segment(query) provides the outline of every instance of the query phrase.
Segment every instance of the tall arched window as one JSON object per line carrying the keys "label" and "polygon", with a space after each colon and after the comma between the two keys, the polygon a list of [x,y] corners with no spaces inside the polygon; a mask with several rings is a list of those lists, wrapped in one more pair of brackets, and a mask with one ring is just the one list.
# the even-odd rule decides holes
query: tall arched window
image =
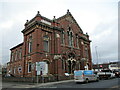
{"label": "tall arched window", "polygon": [[32,51],[32,36],[29,37],[28,48],[28,52],[31,53]]}
{"label": "tall arched window", "polygon": [[43,50],[47,52],[49,52],[49,38],[46,34],[43,38],[43,46],[44,46]]}
{"label": "tall arched window", "polygon": [[29,74],[32,70],[32,62],[28,62],[28,72]]}
{"label": "tall arched window", "polygon": [[69,28],[68,32],[67,30],[68,38],[68,44],[69,46],[73,46],[73,34],[70,27]]}
{"label": "tall arched window", "polygon": [[66,60],[62,59],[62,67],[63,71],[65,68],[65,61]]}
{"label": "tall arched window", "polygon": [[18,51],[16,49],[15,56],[15,62],[18,58]]}
{"label": "tall arched window", "polygon": [[87,59],[88,59],[88,48],[86,46],[85,50],[85,54]]}
{"label": "tall arched window", "polygon": [[71,31],[70,34],[70,46],[73,46],[73,35]]}
{"label": "tall arched window", "polygon": [[13,63],[14,59],[14,52],[11,52],[11,60]]}
{"label": "tall arched window", "polygon": [[19,53],[19,59],[22,59],[22,48],[20,48]]}
{"label": "tall arched window", "polygon": [[78,35],[76,35],[76,47],[79,48],[79,42]]}
{"label": "tall arched window", "polygon": [[65,36],[63,35],[65,35],[63,30],[61,33],[61,44],[64,44],[65,38]]}

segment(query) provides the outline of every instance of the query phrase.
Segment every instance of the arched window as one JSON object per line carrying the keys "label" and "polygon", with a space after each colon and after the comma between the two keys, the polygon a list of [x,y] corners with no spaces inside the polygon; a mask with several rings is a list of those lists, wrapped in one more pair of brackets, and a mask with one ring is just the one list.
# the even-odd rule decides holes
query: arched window
{"label": "arched window", "polygon": [[70,27],[69,28],[68,32],[67,30],[68,38],[68,44],[69,46],[73,46],[73,34]]}
{"label": "arched window", "polygon": [[28,62],[28,72],[29,74],[32,70],[32,63],[30,62]]}
{"label": "arched window", "polygon": [[16,49],[15,56],[15,62],[18,58],[18,51]]}
{"label": "arched window", "polygon": [[88,58],[88,48],[86,46],[85,51],[86,58]]}
{"label": "arched window", "polygon": [[19,59],[22,59],[22,48],[20,48],[19,53]]}
{"label": "arched window", "polygon": [[79,48],[79,44],[78,35],[76,35],[76,47]]}
{"label": "arched window", "polygon": [[29,37],[28,48],[28,52],[31,53],[32,51],[32,36]]}
{"label": "arched window", "polygon": [[11,60],[13,63],[14,59],[14,52],[11,52]]}
{"label": "arched window", "polygon": [[62,59],[62,67],[63,71],[65,68],[65,61],[66,60]]}
{"label": "arched window", "polygon": [[44,46],[43,50],[47,52],[49,52],[49,38],[46,34],[43,38],[43,46]]}
{"label": "arched window", "polygon": [[69,59],[68,64],[68,73],[71,74],[71,61]]}
{"label": "arched window", "polygon": [[73,35],[71,31],[70,34],[70,46],[73,46]]}
{"label": "arched window", "polygon": [[64,44],[65,36],[64,31],[62,31],[61,34],[61,44]]}

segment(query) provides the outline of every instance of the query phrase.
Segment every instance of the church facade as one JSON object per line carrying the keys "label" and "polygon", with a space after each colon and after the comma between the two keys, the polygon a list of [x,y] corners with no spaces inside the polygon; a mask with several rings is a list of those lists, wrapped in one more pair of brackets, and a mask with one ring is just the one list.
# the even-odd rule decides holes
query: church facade
{"label": "church facade", "polygon": [[[32,19],[29,21],[27,20],[26,24],[25,22],[25,27],[22,31],[24,38],[23,42],[14,47],[10,49],[11,51],[10,62],[8,62],[7,71],[13,75],[17,77],[30,77],[38,75],[49,75],[65,76],[65,73],[68,73],[69,75],[73,75],[74,70],[83,70],[87,69],[91,70],[92,68],[92,62],[91,53],[89,35],[86,33],[85,35],[82,30],[74,18],[69,10],[66,11],[68,12],[64,15],[56,19],[54,15],[53,21],[43,16],[42,17],[38,10],[38,12],[36,16]],[[42,65],[41,66],[41,67],[38,66]],[[41,68],[40,69],[40,70],[37,69]],[[42,63],[44,64],[40,64],[41,63]]]}

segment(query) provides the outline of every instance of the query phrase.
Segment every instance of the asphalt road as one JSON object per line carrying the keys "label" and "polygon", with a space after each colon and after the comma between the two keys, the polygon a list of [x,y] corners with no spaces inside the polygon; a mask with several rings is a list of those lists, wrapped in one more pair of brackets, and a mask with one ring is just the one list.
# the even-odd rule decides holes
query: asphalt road
{"label": "asphalt road", "polygon": [[119,89],[120,88],[119,84],[120,86],[120,78],[113,78],[115,79],[103,80],[98,81],[100,82],[96,82],[82,83],[77,84],[73,81],[64,83],[60,83],[56,84],[43,86],[37,87],[34,88],[118,88],[119,85]]}
{"label": "asphalt road", "polygon": [[[2,87],[8,90],[9,90],[10,87],[11,88],[26,88],[25,90],[27,89],[28,90],[27,88],[38,88],[36,89],[47,88],[110,88],[108,89],[113,88],[120,88],[120,78],[113,78],[115,79],[103,80],[98,81],[100,82],[96,82],[82,83],[76,84],[73,80],[69,81],[66,82],[66,81],[61,82],[60,80],[60,83],[55,83],[53,82],[49,83],[35,84],[37,83],[34,84],[30,83],[16,82],[3,82]],[[10,89],[10,90],[14,90],[12,89]]]}

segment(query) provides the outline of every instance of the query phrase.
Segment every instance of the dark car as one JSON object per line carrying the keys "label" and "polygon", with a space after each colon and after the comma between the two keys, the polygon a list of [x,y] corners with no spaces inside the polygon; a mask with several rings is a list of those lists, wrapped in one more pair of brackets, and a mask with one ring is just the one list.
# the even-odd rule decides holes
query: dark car
{"label": "dark car", "polygon": [[112,72],[114,72],[116,77],[120,77],[120,69],[117,69]]}

